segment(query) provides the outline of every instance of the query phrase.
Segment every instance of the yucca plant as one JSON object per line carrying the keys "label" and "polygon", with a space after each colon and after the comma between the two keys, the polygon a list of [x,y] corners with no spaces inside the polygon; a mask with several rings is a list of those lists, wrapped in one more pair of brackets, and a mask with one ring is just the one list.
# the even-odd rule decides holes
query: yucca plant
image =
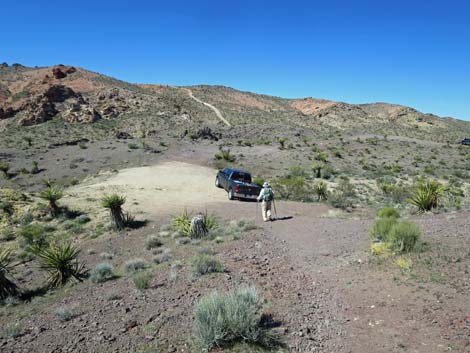
{"label": "yucca plant", "polygon": [[445,189],[439,182],[435,181],[426,181],[418,186],[415,191],[413,196],[409,200],[410,203],[414,205],[418,208],[420,212],[425,212],[437,207],[439,204],[445,190]]}
{"label": "yucca plant", "polygon": [[58,287],[67,283],[71,278],[80,281],[87,276],[87,272],[83,264],[80,264],[77,259],[81,249],[76,248],[69,242],[60,242],[58,243],[51,243],[47,248],[33,247],[32,250],[33,254],[37,256],[40,268],[48,273],[48,277],[47,282],[49,287],[54,288]]}
{"label": "yucca plant", "polygon": [[179,215],[174,217],[172,221],[173,228],[177,231],[179,231],[185,235],[189,235],[190,231],[191,219],[186,209],[185,209],[183,213]]}
{"label": "yucca plant", "polygon": [[51,187],[48,187],[39,194],[39,197],[47,201],[48,202],[48,206],[51,216],[56,217],[59,213],[59,208],[57,204],[57,201],[62,198],[63,194],[62,190],[58,187],[54,186],[49,186]]}
{"label": "yucca plant", "polygon": [[111,194],[103,197],[102,202],[102,206],[110,210],[111,218],[115,228],[118,230],[121,230],[125,228],[125,223],[124,218],[125,216],[122,207],[126,201],[126,197],[115,194]]}
{"label": "yucca plant", "polygon": [[315,184],[313,189],[314,192],[317,196],[319,201],[326,200],[327,200],[328,196],[328,190],[326,182],[320,181]]}
{"label": "yucca plant", "polygon": [[15,296],[18,292],[18,288],[14,282],[10,272],[12,267],[13,260],[11,255],[11,251],[6,249],[0,249],[0,299],[4,299],[10,296]]}

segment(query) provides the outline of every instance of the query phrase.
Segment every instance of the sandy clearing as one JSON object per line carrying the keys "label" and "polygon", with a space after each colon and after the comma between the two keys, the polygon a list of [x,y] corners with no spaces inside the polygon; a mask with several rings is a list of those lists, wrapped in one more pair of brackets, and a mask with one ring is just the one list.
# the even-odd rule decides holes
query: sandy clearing
{"label": "sandy clearing", "polygon": [[[97,207],[96,202],[90,204],[89,200],[101,198],[105,194],[116,192],[127,197],[126,209],[136,212],[151,215],[169,214],[186,208],[190,209],[195,208],[203,210],[213,204],[229,202],[224,191],[214,186],[216,170],[210,168],[182,162],[173,161],[151,166],[124,169],[114,174],[88,178],[81,184],[67,190],[68,201],[83,207]],[[74,196],[79,196],[72,202]]]}

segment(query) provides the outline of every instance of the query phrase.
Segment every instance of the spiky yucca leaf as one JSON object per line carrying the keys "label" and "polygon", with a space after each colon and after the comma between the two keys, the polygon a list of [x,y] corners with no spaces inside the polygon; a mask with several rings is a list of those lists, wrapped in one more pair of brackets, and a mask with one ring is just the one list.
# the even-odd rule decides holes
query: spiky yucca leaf
{"label": "spiky yucca leaf", "polygon": [[174,217],[173,216],[172,222],[173,228],[178,231],[186,235],[189,235],[190,233],[191,218],[186,209],[185,209],[183,213]]}
{"label": "spiky yucca leaf", "polygon": [[47,201],[50,212],[52,216],[56,216],[59,212],[59,208],[57,204],[57,201],[62,198],[63,194],[63,190],[58,187],[54,186],[50,186],[43,190],[39,195],[39,197]]}
{"label": "spiky yucca leaf", "polygon": [[79,281],[86,277],[86,271],[83,264],[80,264],[77,259],[80,252],[78,248],[74,247],[71,243],[54,243],[46,248],[33,247],[32,251],[38,258],[40,268],[48,273],[48,286],[54,288],[65,284],[71,279],[75,279]]}
{"label": "spiky yucca leaf", "polygon": [[435,208],[439,205],[441,197],[443,196],[445,189],[439,182],[435,181],[426,181],[418,186],[415,191],[414,195],[409,199],[409,202],[414,205],[418,208],[420,212],[430,211],[431,209]]}
{"label": "spiky yucca leaf", "polygon": [[12,265],[13,260],[11,255],[11,251],[6,249],[0,249],[0,299],[4,299],[10,296],[15,296],[18,292],[18,288],[14,282],[12,277],[10,273]]}
{"label": "spiky yucca leaf", "polygon": [[110,215],[116,229],[121,230],[125,228],[125,223],[124,218],[125,216],[122,207],[126,201],[126,197],[115,194],[111,194],[103,197],[102,202],[102,206],[110,210]]}

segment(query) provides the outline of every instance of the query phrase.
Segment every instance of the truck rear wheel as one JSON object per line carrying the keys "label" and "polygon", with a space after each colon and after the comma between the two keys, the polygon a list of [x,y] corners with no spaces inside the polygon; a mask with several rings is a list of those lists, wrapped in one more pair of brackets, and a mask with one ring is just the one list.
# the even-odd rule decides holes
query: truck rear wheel
{"label": "truck rear wheel", "polygon": [[228,192],[228,198],[229,200],[233,200],[235,197],[233,190],[233,189],[230,188]]}

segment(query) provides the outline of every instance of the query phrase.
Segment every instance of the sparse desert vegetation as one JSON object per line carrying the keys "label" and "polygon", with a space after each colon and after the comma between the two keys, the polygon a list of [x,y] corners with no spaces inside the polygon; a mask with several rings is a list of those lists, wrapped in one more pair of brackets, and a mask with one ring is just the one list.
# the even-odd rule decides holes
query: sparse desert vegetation
{"label": "sparse desert vegetation", "polygon": [[[466,317],[470,254],[468,244],[470,148],[456,144],[463,135],[470,135],[469,123],[420,113],[411,108],[384,104],[356,105],[327,101],[283,99],[215,86],[178,87],[130,84],[74,67],[34,68],[0,66],[0,97],[8,86],[8,104],[24,109],[1,121],[0,158],[0,346],[7,351],[37,351],[41,346],[53,350],[90,350],[88,337],[93,337],[93,350],[102,352],[124,349],[137,352],[212,351],[231,352],[325,352],[421,350],[424,342],[431,353],[447,350],[464,351],[468,345]],[[276,197],[275,222],[263,224],[258,202],[228,201],[224,192],[214,186],[215,171],[228,165],[251,171],[257,184],[272,183]],[[39,99],[55,109],[43,122],[29,99]],[[231,126],[219,120],[212,109],[190,97],[188,90],[197,98],[219,109]],[[64,72],[67,77],[56,79],[51,70]],[[411,337],[408,328],[411,321],[416,329]]]}

